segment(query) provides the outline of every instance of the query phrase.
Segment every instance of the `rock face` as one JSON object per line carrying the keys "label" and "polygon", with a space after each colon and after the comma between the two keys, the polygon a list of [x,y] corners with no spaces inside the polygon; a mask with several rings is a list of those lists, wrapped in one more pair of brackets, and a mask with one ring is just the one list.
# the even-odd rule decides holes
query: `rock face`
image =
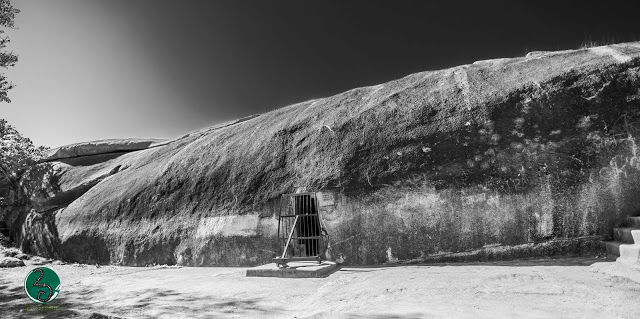
{"label": "rock face", "polygon": [[134,147],[93,162],[76,163],[68,160],[85,152],[81,146],[59,150],[42,169],[46,187],[32,191],[32,206],[13,214],[7,222],[20,232],[15,236],[24,251],[71,261],[120,264],[245,265],[262,263],[276,255],[277,198],[300,187],[334,193],[337,204],[324,215],[331,239],[330,256],[348,263],[382,263],[391,257],[404,260],[435,253],[470,250],[491,244],[516,245],[553,239],[598,235],[606,238],[617,221],[640,210],[640,160],[636,143],[640,117],[640,42],[592,48],[558,52],[540,52],[524,57],[483,61],[443,70],[417,73],[384,84],[354,89],[334,96],[300,103],[225,125],[196,132],[152,148]]}

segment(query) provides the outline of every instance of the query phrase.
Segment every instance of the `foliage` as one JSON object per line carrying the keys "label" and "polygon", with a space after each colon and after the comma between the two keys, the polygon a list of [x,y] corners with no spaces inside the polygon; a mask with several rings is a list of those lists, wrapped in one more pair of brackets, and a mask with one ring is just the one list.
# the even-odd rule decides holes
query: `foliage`
{"label": "foliage", "polygon": [[[10,41],[4,30],[0,30],[0,67],[5,69],[9,67],[14,66],[18,59],[16,55],[12,52],[5,50]],[[15,15],[20,11],[13,7],[9,0],[0,0],[0,26],[9,28],[13,28]],[[6,102],[10,102],[8,95],[8,91],[13,88],[13,84],[7,80],[5,74],[0,74],[0,101]]]}
{"label": "foliage", "polygon": [[[17,180],[26,167],[30,165],[44,154],[44,148],[36,148],[29,139],[24,137],[4,119],[0,119],[0,191],[6,190],[8,187],[15,190],[17,187]],[[5,69],[9,67],[14,66],[18,59],[14,53],[5,50],[10,41],[4,29],[0,29],[0,67]],[[19,11],[11,4],[10,0],[0,0],[0,27],[13,28],[15,16]],[[4,74],[0,74],[0,102],[11,102],[8,96],[8,91],[13,88],[13,84],[9,82]]]}
{"label": "foliage", "polygon": [[45,156],[47,148],[42,146],[36,147],[31,140],[23,136],[4,119],[0,119],[0,187],[4,184],[15,190],[17,187],[17,182],[25,170],[32,165],[38,160]]}

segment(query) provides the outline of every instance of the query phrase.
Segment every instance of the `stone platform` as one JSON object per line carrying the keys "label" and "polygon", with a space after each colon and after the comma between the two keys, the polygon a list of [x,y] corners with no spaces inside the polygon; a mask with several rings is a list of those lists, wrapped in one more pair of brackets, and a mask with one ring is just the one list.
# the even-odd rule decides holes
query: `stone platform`
{"label": "stone platform", "polygon": [[326,277],[336,271],[339,267],[337,263],[330,261],[324,261],[320,264],[313,262],[290,262],[287,268],[278,268],[275,263],[266,264],[249,269],[245,272],[247,277],[269,277],[292,278],[321,278]]}

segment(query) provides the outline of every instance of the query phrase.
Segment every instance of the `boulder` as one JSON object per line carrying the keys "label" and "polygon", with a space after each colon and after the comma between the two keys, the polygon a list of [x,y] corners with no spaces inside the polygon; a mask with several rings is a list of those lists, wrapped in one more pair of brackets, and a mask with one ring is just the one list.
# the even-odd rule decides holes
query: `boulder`
{"label": "boulder", "polygon": [[0,246],[0,256],[5,257],[16,257],[21,254],[20,250],[14,247],[9,247],[7,248]]}
{"label": "boulder", "polygon": [[27,254],[21,253],[19,253],[14,256],[14,257],[19,259],[22,260],[28,260],[32,258],[33,256]]}
{"label": "boulder", "polygon": [[16,267],[23,266],[25,265],[23,261],[17,258],[13,257],[0,257],[0,267]]}
{"label": "boulder", "polygon": [[37,256],[33,256],[33,257],[25,262],[30,265],[42,265],[50,263],[52,261],[49,259]]}

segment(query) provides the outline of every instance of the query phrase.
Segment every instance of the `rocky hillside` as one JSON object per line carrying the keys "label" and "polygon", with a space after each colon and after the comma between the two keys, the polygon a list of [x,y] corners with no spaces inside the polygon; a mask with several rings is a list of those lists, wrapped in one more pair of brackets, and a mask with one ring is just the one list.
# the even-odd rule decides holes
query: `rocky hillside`
{"label": "rocky hillside", "polygon": [[59,149],[23,182],[31,189],[31,207],[14,207],[5,218],[14,231],[13,236],[24,251],[70,261],[123,264],[242,265],[267,261],[276,254],[276,198],[299,187],[334,193],[338,203],[324,215],[331,238],[330,256],[351,263],[380,263],[392,259],[411,259],[435,253],[470,250],[493,244],[514,245],[560,238],[609,237],[613,223],[640,210],[640,165],[636,144],[640,114],[640,42],[566,51],[531,53],[524,57],[489,60],[443,70],[422,72],[376,86],[358,88],[330,97],[307,101],[197,132],[170,141],[102,142]]}

